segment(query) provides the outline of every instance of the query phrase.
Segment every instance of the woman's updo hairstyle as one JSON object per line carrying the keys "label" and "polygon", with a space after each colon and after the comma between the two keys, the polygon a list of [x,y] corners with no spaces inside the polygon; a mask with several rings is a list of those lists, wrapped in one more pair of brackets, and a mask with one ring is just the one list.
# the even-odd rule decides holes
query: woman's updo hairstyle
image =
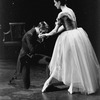
{"label": "woman's updo hairstyle", "polygon": [[58,2],[59,1],[60,1],[62,6],[65,6],[63,5],[67,4],[67,0],[54,0]]}

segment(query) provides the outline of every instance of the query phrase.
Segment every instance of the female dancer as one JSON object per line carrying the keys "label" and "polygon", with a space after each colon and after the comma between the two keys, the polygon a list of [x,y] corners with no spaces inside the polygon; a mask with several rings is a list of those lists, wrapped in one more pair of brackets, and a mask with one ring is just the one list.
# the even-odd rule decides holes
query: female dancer
{"label": "female dancer", "polygon": [[96,56],[93,48],[91,44],[87,34],[84,30],[84,29],[80,27],[79,29],[77,26],[76,17],[73,11],[73,10],[66,6],[66,0],[54,0],[54,3],[57,8],[62,10],[58,15],[57,20],[55,26],[55,28],[49,33],[41,35],[38,37],[50,36],[58,33],[63,30],[64,30],[58,37],[56,41],[52,57],[49,65],[50,75],[50,76],[45,83],[43,87],[42,92],[45,92],[47,87],[49,86],[52,79],[54,78],[58,80],[58,81],[62,81],[66,86],[69,86],[68,92],[72,94],[72,93],[76,92],[80,92],[90,94],[95,92],[99,87],[100,83],[99,84],[100,76],[100,68],[99,63]]}

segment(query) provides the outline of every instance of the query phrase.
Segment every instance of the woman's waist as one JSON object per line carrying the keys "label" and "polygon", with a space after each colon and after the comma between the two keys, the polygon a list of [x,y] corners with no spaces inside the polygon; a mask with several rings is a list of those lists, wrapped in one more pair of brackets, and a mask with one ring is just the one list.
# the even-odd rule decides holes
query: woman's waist
{"label": "woman's waist", "polygon": [[67,24],[63,27],[65,27],[65,31],[67,31],[77,29],[77,25],[76,22],[72,22],[71,24]]}
{"label": "woman's waist", "polygon": [[68,28],[64,30],[64,32],[73,31],[73,30],[77,30],[77,27],[73,27],[75,28]]}
{"label": "woman's waist", "polygon": [[64,31],[60,34],[64,34],[68,35],[69,33],[69,35],[72,34],[76,34],[82,32],[83,32],[83,28],[79,27],[75,28],[72,28]]}

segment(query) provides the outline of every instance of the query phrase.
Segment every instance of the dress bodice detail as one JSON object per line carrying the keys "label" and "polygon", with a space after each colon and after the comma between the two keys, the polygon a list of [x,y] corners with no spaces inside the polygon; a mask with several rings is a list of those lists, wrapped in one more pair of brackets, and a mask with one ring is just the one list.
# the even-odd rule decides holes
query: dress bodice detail
{"label": "dress bodice detail", "polygon": [[66,7],[66,9],[58,14],[58,16],[56,20],[57,20],[56,24],[62,25],[66,28],[64,29],[67,30],[73,29],[77,27],[76,17],[74,13],[70,8]]}

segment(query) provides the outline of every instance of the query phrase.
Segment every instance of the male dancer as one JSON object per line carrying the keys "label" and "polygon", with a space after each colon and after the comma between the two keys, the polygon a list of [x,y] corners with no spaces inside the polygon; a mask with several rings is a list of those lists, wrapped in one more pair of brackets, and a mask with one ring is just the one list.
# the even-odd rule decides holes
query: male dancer
{"label": "male dancer", "polygon": [[17,67],[16,71],[14,75],[10,81],[11,84],[13,80],[17,78],[17,76],[18,76],[22,73],[23,67],[24,69],[24,76],[23,80],[24,82],[24,86],[25,88],[29,88],[30,84],[30,66],[32,59],[33,59],[36,52],[35,49],[36,51],[36,47],[38,43],[39,42],[43,42],[43,38],[38,38],[39,33],[40,34],[47,33],[49,28],[48,24],[44,21],[41,22],[37,25],[39,26],[34,27],[34,26],[27,32],[25,34],[22,39],[22,45],[18,58],[17,63]]}

